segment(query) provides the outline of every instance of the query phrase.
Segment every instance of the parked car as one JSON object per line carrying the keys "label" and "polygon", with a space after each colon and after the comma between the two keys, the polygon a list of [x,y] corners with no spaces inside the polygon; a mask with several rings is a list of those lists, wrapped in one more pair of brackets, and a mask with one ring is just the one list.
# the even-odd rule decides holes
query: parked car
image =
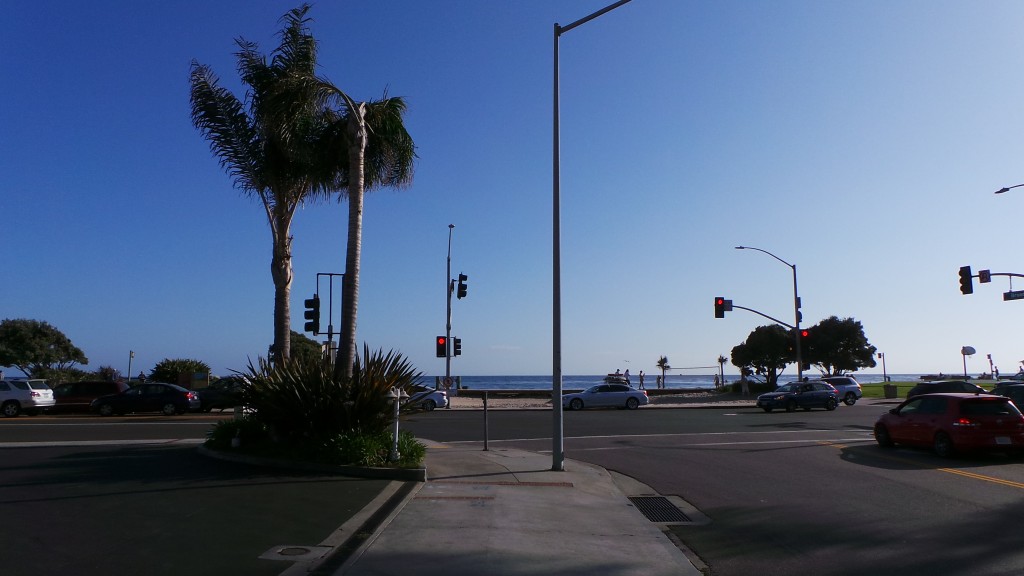
{"label": "parked car", "polygon": [[632,410],[649,403],[646,390],[637,390],[626,384],[599,384],[591,387],[581,392],[562,395],[562,407],[572,410],[580,410],[586,408],[608,407],[625,408]]}
{"label": "parked car", "polygon": [[828,410],[835,410],[839,402],[839,394],[831,384],[818,380],[813,381],[791,382],[778,387],[774,391],[762,394],[758,396],[756,405],[766,412],[770,412],[777,408],[784,408],[788,413],[800,408],[807,410],[818,407]]}
{"label": "parked car", "polygon": [[973,450],[983,450],[1024,452],[1024,416],[1009,398],[997,395],[965,393],[935,393],[915,396],[880,417],[874,427],[874,435],[879,447],[890,447],[896,444],[929,447],[939,456],[948,457],[957,452]]}
{"label": "parked car", "polygon": [[161,412],[165,415],[181,414],[191,410],[197,410],[200,406],[199,398],[195,393],[177,385],[162,383],[145,383],[130,388],[122,393],[102,396],[92,401],[90,407],[91,411],[96,412],[103,416],[139,412]]}
{"label": "parked car", "polygon": [[130,387],[124,382],[104,381],[81,381],[79,382],[70,382],[58,385],[52,392],[56,403],[46,411],[55,413],[64,412],[89,412],[92,401],[101,396],[122,393]]}
{"label": "parked car", "polygon": [[43,409],[53,406],[54,402],[53,392],[43,379],[8,379],[0,381],[0,413],[9,418],[18,416],[23,412],[29,415],[36,415]]}
{"label": "parked car", "polygon": [[975,384],[962,380],[936,380],[934,381],[922,382],[914,386],[907,394],[908,399],[921,394],[942,393],[988,393],[985,389]]}
{"label": "parked car", "polygon": [[448,406],[448,396],[446,391],[423,385],[415,384],[408,387],[407,392],[409,395],[406,405],[414,408],[418,408],[427,411],[432,411],[437,408],[444,408]]}
{"label": "parked car", "polygon": [[200,411],[208,412],[216,408],[221,410],[243,404],[243,395],[245,387],[245,381],[238,377],[225,377],[215,381],[207,387],[194,390],[200,399]]}
{"label": "parked car", "polygon": [[1024,384],[1016,381],[999,381],[990,393],[1003,396],[1010,398],[1020,410],[1024,405]]}
{"label": "parked car", "polygon": [[830,384],[836,389],[840,399],[847,405],[853,406],[863,395],[862,388],[858,381],[852,376],[830,376],[821,378],[821,380]]}

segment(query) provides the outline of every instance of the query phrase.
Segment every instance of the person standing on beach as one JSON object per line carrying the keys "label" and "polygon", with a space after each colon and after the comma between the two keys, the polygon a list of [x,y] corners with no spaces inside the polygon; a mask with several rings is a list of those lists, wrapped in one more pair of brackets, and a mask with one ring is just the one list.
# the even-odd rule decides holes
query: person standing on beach
{"label": "person standing on beach", "polygon": [[644,382],[644,377],[645,375],[642,369],[639,373],[639,389],[642,389],[641,390],[645,389]]}
{"label": "person standing on beach", "polygon": [[623,374],[624,377],[627,385],[630,385],[630,375],[628,367]]}

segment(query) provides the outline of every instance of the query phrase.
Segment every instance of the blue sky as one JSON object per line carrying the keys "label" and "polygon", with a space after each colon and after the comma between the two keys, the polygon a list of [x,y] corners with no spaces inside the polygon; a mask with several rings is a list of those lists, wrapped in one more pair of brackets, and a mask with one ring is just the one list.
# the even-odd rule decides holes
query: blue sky
{"label": "blue sky", "polygon": [[[1019,225],[1024,188],[996,196],[998,187],[1024,182],[1023,3],[1008,1],[635,1],[566,33],[560,41],[563,373],[598,374],[618,368],[651,371],[662,354],[678,367],[711,365],[766,320],[740,309],[715,320],[711,300],[718,295],[789,322],[792,318],[791,270],[763,253],[734,250],[737,244],[762,248],[797,266],[805,326],[831,315],[856,318],[893,373],[962,371],[961,346],[977,348],[969,372],[988,370],[986,354],[1007,374],[1024,358],[1018,326],[1024,302],[1004,302],[1005,276],[962,297],[956,279],[958,266],[1021,273]],[[189,118],[188,75],[191,59],[210,65],[237,95],[244,93],[235,70],[235,37],[256,41],[267,54],[276,46],[280,17],[298,2],[198,1],[165,2],[16,0],[5,3],[0,40],[5,69],[0,101],[0,209],[5,227],[0,252],[0,318],[39,318],[61,329],[98,366],[127,370],[129,350],[134,350],[133,374],[165,358],[200,358],[222,376],[265,353],[272,339],[273,286],[270,275],[270,234],[260,205],[237,192]],[[464,339],[454,375],[550,374],[552,367],[552,30],[600,9],[611,0],[381,0],[314,3],[312,30],[320,42],[321,73],[358,100],[399,95],[408,101],[407,127],[419,147],[414,184],[407,189],[375,191],[366,200],[358,337],[373,348],[398,349],[428,376],[444,372],[443,360],[434,357],[433,336],[444,333],[447,229],[453,223],[452,270],[469,275],[469,297],[453,302],[453,334]],[[293,328],[301,332],[303,301],[315,291],[316,272],[343,272],[347,205],[334,202],[304,207],[294,220]]]}

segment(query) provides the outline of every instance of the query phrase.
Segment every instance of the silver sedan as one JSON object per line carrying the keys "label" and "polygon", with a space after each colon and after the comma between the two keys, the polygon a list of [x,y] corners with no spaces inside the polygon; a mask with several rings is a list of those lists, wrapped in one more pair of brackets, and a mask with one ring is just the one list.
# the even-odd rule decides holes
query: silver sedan
{"label": "silver sedan", "polygon": [[598,384],[578,393],[564,394],[562,398],[562,406],[571,410],[580,410],[586,408],[611,407],[633,409],[649,403],[646,391],[637,390],[626,384]]}

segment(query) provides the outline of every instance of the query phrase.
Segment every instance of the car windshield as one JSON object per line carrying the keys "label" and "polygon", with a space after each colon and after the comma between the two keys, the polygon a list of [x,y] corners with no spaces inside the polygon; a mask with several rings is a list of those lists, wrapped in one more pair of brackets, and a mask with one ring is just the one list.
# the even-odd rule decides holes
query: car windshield
{"label": "car windshield", "polygon": [[49,387],[44,380],[33,380],[29,381],[29,385],[32,389],[37,390],[44,390],[49,389]]}

